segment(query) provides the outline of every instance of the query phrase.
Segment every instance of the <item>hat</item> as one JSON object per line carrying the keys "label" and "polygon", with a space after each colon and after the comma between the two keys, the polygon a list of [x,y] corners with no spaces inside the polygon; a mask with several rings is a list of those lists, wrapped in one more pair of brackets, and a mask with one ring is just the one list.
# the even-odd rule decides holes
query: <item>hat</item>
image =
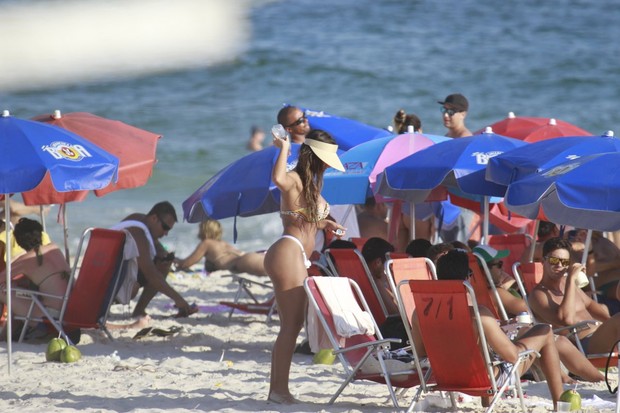
{"label": "hat", "polygon": [[328,165],[333,168],[343,172],[346,171],[337,154],[338,145],[337,145],[306,138],[304,143],[309,146],[315,155]]}
{"label": "hat", "polygon": [[461,94],[451,94],[446,97],[444,101],[438,101],[439,104],[444,105],[448,105],[452,108],[462,111],[468,111],[468,100]]}
{"label": "hat", "polygon": [[510,250],[497,250],[493,248],[488,245],[480,245],[473,248],[472,252],[477,254],[483,258],[486,263],[488,263],[494,260],[504,258],[510,254]]}

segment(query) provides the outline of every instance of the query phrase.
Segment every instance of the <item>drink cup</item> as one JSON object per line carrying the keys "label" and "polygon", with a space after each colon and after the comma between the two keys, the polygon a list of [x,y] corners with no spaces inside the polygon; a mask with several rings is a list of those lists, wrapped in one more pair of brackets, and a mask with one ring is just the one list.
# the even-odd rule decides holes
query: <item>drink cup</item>
{"label": "drink cup", "polygon": [[517,315],[516,320],[518,323],[525,324],[531,324],[531,318],[529,314],[530,313],[524,312]]}
{"label": "drink cup", "polygon": [[570,412],[571,403],[567,402],[558,401],[557,404],[557,412]]}
{"label": "drink cup", "polygon": [[589,285],[589,279],[587,275],[582,271],[580,271],[577,275],[575,279],[576,285],[577,283],[578,288],[583,288]]}
{"label": "drink cup", "polygon": [[286,131],[284,127],[280,124],[277,124],[273,126],[271,130],[273,135],[278,139],[287,140],[288,133]]}

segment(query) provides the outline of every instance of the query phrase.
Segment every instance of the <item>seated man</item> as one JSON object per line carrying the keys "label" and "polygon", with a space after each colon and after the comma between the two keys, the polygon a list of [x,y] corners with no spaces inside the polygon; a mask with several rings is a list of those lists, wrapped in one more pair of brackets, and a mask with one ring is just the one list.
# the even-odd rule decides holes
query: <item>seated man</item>
{"label": "seated man", "polygon": [[129,232],[136,244],[138,252],[137,260],[138,268],[137,281],[133,287],[132,298],[136,296],[140,287],[144,287],[142,294],[139,299],[133,312],[133,317],[146,315],[145,309],[157,292],[161,292],[172,299],[179,310],[177,317],[185,317],[197,312],[197,308],[190,306],[187,301],[165,280],[174,258],[173,254],[168,254],[158,240],[169,232],[177,221],[177,217],[173,205],[166,201],[156,203],[147,214],[133,213],[111,228],[117,230],[124,229]]}
{"label": "seated man", "polygon": [[246,253],[235,248],[230,244],[222,240],[222,225],[216,220],[208,219],[201,222],[199,226],[198,236],[200,242],[189,256],[184,259],[175,259],[178,269],[186,269],[197,263],[204,257],[205,259],[205,269],[208,271],[219,270],[226,270],[252,274],[260,276],[267,276],[264,266],[264,253],[250,252]]}
{"label": "seated man", "polygon": [[572,247],[570,241],[560,238],[552,238],[545,242],[543,249],[543,278],[530,294],[529,303],[537,319],[551,324],[555,328],[569,326],[584,321],[595,320],[603,323],[591,324],[578,333],[584,350],[587,354],[608,353],[613,345],[620,339],[620,314],[610,315],[607,307],[594,301],[585,292],[578,288],[576,281],[579,272],[586,270],[581,263],[571,263],[571,255]]}

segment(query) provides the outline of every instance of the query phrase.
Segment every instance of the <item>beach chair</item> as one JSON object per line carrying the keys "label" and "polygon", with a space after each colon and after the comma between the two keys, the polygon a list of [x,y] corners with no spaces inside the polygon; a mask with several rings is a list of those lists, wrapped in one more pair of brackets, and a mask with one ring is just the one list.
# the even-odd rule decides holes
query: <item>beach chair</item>
{"label": "beach chair", "polygon": [[[27,298],[32,301],[27,315],[23,317],[24,325],[19,340],[23,341],[29,321],[44,321],[50,323],[68,343],[72,342],[67,333],[80,329],[100,329],[113,341],[112,336],[105,326],[111,305],[122,282],[123,251],[126,237],[125,232],[99,228],[89,228],[84,231],[81,237],[73,267],[68,282],[68,286],[64,296],[47,296],[63,301],[59,317],[53,317],[41,301],[42,293],[25,289],[15,289],[16,294],[20,297]],[[38,319],[31,316],[35,306],[44,314],[44,318]],[[86,239],[88,239],[86,250],[78,268],[81,252]]]}
{"label": "beach chair", "polygon": [[375,321],[380,325],[385,321],[389,314],[383,301],[377,286],[364,259],[359,250],[355,249],[327,249],[325,252],[329,268],[334,275],[351,278],[355,281],[363,293],[364,297],[368,303]]}
{"label": "beach chair", "polygon": [[[415,371],[414,366],[420,364],[407,363],[390,359],[388,355],[390,343],[398,341],[393,339],[386,339],[382,337],[376,322],[372,317],[369,307],[358,285],[354,280],[343,277],[308,277],[303,284],[309,300],[309,305],[313,308],[326,335],[332,348],[333,353],[337,356],[344,368],[346,376],[345,380],[330,400],[329,404],[333,403],[350,382],[362,380],[385,384],[389,392],[390,398],[395,408],[400,410],[395,388],[406,389],[420,385],[424,379],[424,372],[420,369]],[[330,291],[337,291],[338,301],[336,308],[349,302],[354,304],[343,309],[347,311],[365,314],[372,325],[372,331],[352,333],[346,338],[341,336],[337,327],[339,323],[334,320],[334,314],[340,315],[337,320],[341,321],[353,319],[350,315],[343,317],[341,313],[331,310],[330,304],[334,294],[324,295]],[[347,324],[346,328],[357,329],[356,325]]]}
{"label": "beach chair", "polygon": [[[236,311],[253,314],[263,314],[267,316],[267,322],[271,321],[272,317],[277,311],[277,306],[275,300],[275,293],[270,293],[268,297],[265,301],[261,302],[251,290],[251,286],[260,286],[273,291],[273,285],[270,283],[266,283],[249,277],[231,273],[233,281],[237,283],[237,287],[233,301],[219,301],[219,304],[230,307],[228,318],[230,320]],[[241,301],[245,296],[250,301]]]}
{"label": "beach chair", "polygon": [[[498,320],[508,320],[508,317],[494,284],[487,265],[483,258],[474,253],[468,253],[469,263],[469,267],[471,271],[471,275],[469,279],[470,284],[475,292],[478,304],[488,308]],[[491,293],[495,297],[494,301],[491,295]]]}
{"label": "beach chair", "polygon": [[507,268],[511,268],[515,262],[520,261],[525,251],[530,249],[534,241],[531,235],[523,233],[516,234],[502,234],[490,235],[488,244],[497,250],[509,250],[510,254],[506,257],[502,259]]}
{"label": "beach chair", "polygon": [[358,250],[361,251],[364,245],[369,238],[365,237],[352,237],[348,239],[350,240],[349,241],[353,242]]}
{"label": "beach chair", "polygon": [[412,279],[427,280],[437,279],[435,267],[432,261],[427,258],[417,258],[407,257],[409,258],[388,259],[385,264],[385,269],[392,292],[396,298],[400,310],[401,305],[405,314],[401,311],[401,316],[405,316],[402,321],[407,321],[406,326],[410,324],[412,314],[415,307],[413,300],[409,292],[408,281]]}
{"label": "beach chair", "polygon": [[432,371],[434,384],[426,385],[427,391],[437,391],[460,392],[474,396],[492,397],[486,412],[491,412],[499,399],[511,382],[515,383],[522,410],[526,412],[518,370],[521,363],[531,354],[539,354],[532,350],[520,352],[518,361],[510,367],[503,383],[497,381],[493,367],[499,365],[502,361],[493,361],[489,352],[474,291],[470,283],[457,280],[410,280],[409,285],[417,310],[421,336]]}

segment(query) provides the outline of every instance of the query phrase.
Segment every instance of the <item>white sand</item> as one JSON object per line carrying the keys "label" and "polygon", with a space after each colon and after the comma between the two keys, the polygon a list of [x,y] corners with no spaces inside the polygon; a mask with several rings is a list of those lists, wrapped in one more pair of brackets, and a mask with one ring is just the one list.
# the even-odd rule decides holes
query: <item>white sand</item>
{"label": "white sand", "polygon": [[[289,406],[275,405],[267,402],[271,348],[278,330],[277,319],[267,324],[265,315],[235,314],[229,322],[227,312],[203,311],[189,318],[177,320],[171,317],[175,312],[168,297],[158,295],[147,310],[153,319],[150,325],[165,329],[175,326],[183,326],[183,332],[169,338],[149,336],[139,341],[131,340],[137,330],[112,331],[116,341],[110,342],[102,333],[93,331],[84,332],[79,347],[84,357],[77,363],[67,364],[45,361],[45,343],[14,344],[12,374],[8,378],[6,344],[0,346],[0,412],[122,412],[165,411],[178,412],[201,411],[250,412],[388,412],[395,410],[388,400],[388,392],[383,384],[357,382],[349,385],[333,406],[326,404],[343,380],[342,369],[337,362],[333,365],[313,365],[311,356],[295,354],[291,374],[291,390],[304,404]],[[184,296],[207,310],[216,307],[219,300],[232,300],[236,287],[223,273],[213,273],[207,277],[189,274],[172,282]],[[584,411],[614,412],[615,398],[602,384],[580,384],[578,389],[584,400]],[[545,383],[527,383],[525,389],[529,409],[534,412],[552,411]],[[438,406],[440,399],[427,394],[419,404],[419,411],[450,411]],[[501,399],[495,412],[520,412],[516,399]],[[482,411],[478,399],[466,398],[459,406],[459,411]],[[129,310],[121,306],[113,306],[112,319],[119,322],[129,321],[124,315]],[[267,297],[268,289],[254,286],[254,290],[260,299]],[[415,391],[410,390],[401,401],[407,407]],[[602,399],[598,405],[593,404],[596,396]]]}

